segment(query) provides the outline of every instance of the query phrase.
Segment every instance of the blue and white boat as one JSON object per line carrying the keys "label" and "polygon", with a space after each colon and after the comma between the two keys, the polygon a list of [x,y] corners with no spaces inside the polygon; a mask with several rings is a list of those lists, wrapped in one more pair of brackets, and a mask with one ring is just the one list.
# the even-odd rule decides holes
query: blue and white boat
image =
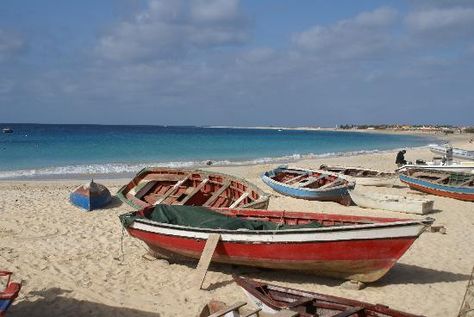
{"label": "blue and white boat", "polygon": [[96,183],[92,180],[88,183],[80,186],[73,191],[70,195],[70,199],[71,203],[88,211],[101,208],[109,204],[112,199],[110,192],[104,185]]}
{"label": "blue and white boat", "polygon": [[289,168],[286,166],[281,166],[273,170],[265,172],[261,177],[264,182],[273,189],[278,192],[285,195],[297,198],[310,200],[329,201],[335,201],[344,204],[349,204],[351,200],[348,192],[348,188],[353,188],[355,184],[340,176],[334,173],[318,170],[314,170],[299,168]]}

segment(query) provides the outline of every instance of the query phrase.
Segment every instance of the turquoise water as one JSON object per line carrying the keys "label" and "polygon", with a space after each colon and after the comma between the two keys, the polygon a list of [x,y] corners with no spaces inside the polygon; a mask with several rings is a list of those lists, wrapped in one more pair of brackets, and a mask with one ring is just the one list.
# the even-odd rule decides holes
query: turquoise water
{"label": "turquoise water", "polygon": [[11,127],[15,132],[11,134],[0,134],[0,178],[33,177],[55,175],[135,172],[144,167],[152,165],[181,167],[202,166],[209,160],[218,165],[247,164],[266,162],[285,162],[307,157],[338,155],[345,153],[359,153],[425,145],[433,141],[425,137],[351,132],[243,129],[191,127],[135,126],[65,125],[1,124],[0,127]]}

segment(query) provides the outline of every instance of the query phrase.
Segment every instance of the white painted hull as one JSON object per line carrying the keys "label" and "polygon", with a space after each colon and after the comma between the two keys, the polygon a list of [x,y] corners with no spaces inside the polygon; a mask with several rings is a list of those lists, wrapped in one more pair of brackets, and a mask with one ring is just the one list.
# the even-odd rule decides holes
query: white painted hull
{"label": "white painted hull", "polygon": [[389,187],[393,187],[398,178],[398,176],[393,176],[391,177],[345,177],[350,179],[351,180],[355,181],[356,185],[372,186]]}
{"label": "white painted hull", "polygon": [[[466,160],[474,161],[474,151],[469,151],[457,148],[453,148],[453,157],[456,158]],[[445,155],[447,147],[440,145],[434,144],[430,144],[429,147],[431,151],[432,152],[438,154]]]}
{"label": "white painted hull", "polygon": [[359,190],[354,189],[349,191],[352,200],[359,206],[364,208],[381,209],[391,211],[416,214],[426,214],[432,212],[434,203],[433,200],[415,198],[403,195],[395,195],[370,193],[364,193]]}

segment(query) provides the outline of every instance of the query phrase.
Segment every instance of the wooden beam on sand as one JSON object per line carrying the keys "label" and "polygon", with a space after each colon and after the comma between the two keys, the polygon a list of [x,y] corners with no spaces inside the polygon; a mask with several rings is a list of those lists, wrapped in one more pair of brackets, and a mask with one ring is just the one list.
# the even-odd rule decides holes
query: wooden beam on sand
{"label": "wooden beam on sand", "polygon": [[225,190],[229,187],[231,183],[230,181],[226,181],[219,190],[216,191],[203,205],[203,207],[209,207],[211,203],[213,203]]}
{"label": "wooden beam on sand", "polygon": [[220,234],[214,233],[209,234],[209,235],[202,253],[198,264],[196,268],[196,278],[198,282],[198,289],[202,289],[202,286],[213,255],[219,241],[221,237]]}

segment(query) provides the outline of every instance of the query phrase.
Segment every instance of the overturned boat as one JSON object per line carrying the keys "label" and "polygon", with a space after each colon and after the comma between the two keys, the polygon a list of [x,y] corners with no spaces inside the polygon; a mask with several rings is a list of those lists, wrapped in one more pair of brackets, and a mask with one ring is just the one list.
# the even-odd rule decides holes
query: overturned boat
{"label": "overturned boat", "polygon": [[219,234],[219,239],[211,261],[265,268],[293,270],[344,279],[372,282],[381,279],[408,249],[417,238],[435,219],[413,220],[339,215],[299,212],[258,210],[254,209],[213,209],[202,207],[159,205],[121,215],[120,220],[130,235],[145,242],[156,257],[199,259],[208,240],[212,234]]}
{"label": "overturned boat", "polygon": [[111,202],[112,198],[110,192],[104,185],[96,183],[92,180],[85,184],[80,186],[73,191],[70,195],[70,202],[78,207],[85,209],[85,210],[90,211],[104,207]]}
{"label": "overturned boat", "polygon": [[372,191],[365,190],[361,190],[362,187],[358,186],[357,188],[349,190],[349,193],[353,202],[360,207],[406,213],[419,214],[426,214],[433,211],[434,201],[420,197],[416,197],[407,195],[399,195],[380,193],[376,193]]}
{"label": "overturned boat", "polygon": [[221,173],[198,170],[163,168],[145,168],[138,173],[128,184],[119,189],[117,197],[124,202],[137,209],[159,204],[182,205],[214,207],[219,208],[225,207],[236,208],[247,208],[264,209],[268,207],[269,197],[262,191],[254,185],[242,179]]}

